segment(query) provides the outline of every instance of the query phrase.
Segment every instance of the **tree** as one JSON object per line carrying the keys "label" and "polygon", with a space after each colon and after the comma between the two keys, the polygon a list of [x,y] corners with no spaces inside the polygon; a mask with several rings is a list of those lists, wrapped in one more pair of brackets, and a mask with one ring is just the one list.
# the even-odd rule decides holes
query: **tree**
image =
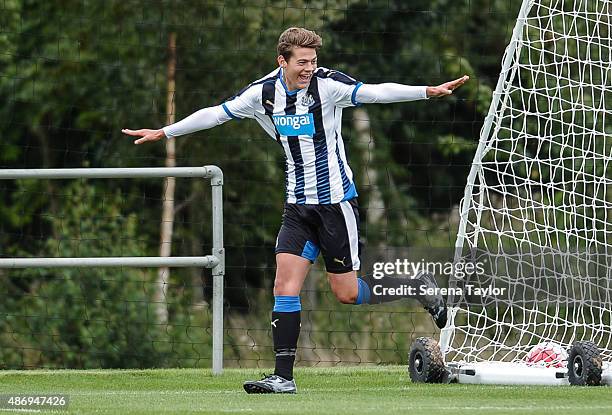
{"label": "tree", "polygon": [[[432,85],[467,74],[473,78],[452,96],[436,102],[419,102],[368,107],[376,150],[371,156],[370,165],[384,167],[385,171],[378,172],[379,184],[387,210],[388,226],[384,229],[374,229],[368,240],[384,236],[389,245],[417,245],[432,242],[430,229],[437,226],[432,218],[441,216],[445,222],[462,196],[466,177],[478,139],[481,122],[488,109],[492,85],[496,83],[501,54],[510,35],[519,5],[502,1],[476,1],[467,6],[462,3],[443,0],[410,2],[373,0],[353,3],[344,18],[331,24],[332,38],[325,56],[337,56],[339,68],[365,82],[397,82],[415,85]],[[450,245],[449,235],[434,236],[440,244]],[[361,193],[362,205],[368,205],[368,189]],[[481,54],[482,49],[499,50],[500,54]],[[351,132],[344,134],[351,141]]]}

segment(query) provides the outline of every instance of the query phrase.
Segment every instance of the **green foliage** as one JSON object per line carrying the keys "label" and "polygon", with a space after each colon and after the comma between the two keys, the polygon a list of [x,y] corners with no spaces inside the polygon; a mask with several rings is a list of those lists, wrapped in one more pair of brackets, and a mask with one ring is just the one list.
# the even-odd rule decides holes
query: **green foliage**
{"label": "green foliage", "polygon": [[[162,145],[136,146],[119,132],[121,128],[159,128],[165,123],[167,44],[170,33],[177,34],[176,119],[180,119],[200,108],[218,104],[276,67],[275,44],[280,32],[291,25],[312,27],[324,36],[320,65],[345,71],[365,82],[437,83],[468,73],[473,79],[452,97],[442,101],[366,107],[372,121],[373,146],[363,149],[355,138],[350,109],[345,112],[344,134],[362,205],[367,208],[373,187],[362,187],[367,170],[375,171],[386,210],[382,223],[361,223],[366,244],[449,245],[452,210],[460,199],[474,147],[518,7],[518,1],[333,1],[325,0],[204,2],[200,0],[165,0],[160,2],[4,0],[0,5],[0,68],[1,122],[0,168],[126,167],[162,166],[165,156]],[[170,325],[158,327],[150,301],[153,290],[153,272],[97,269],[79,270],[11,272],[0,284],[5,294],[2,361],[9,367],[44,365],[59,367],[208,366],[210,349],[210,311],[200,285],[210,286],[208,273],[195,270],[172,270],[168,294]],[[25,180],[0,183],[0,254],[5,256],[84,255],[156,255],[159,236],[161,180],[100,181],[70,184]],[[255,325],[250,319],[266,322],[273,278],[273,249],[280,222],[284,196],[284,151],[252,121],[240,121],[177,139],[178,166],[219,165],[225,173],[224,201],[227,262],[226,297],[229,318]],[[195,180],[177,180],[173,255],[208,255],[211,231],[210,191],[206,182]],[[238,334],[232,341],[228,357],[239,359],[254,350],[243,347]],[[335,331],[367,327],[340,319]],[[326,306],[333,301],[324,290],[318,300]],[[408,341],[404,338],[387,340],[388,347]],[[265,342],[267,332],[261,327],[261,342]],[[324,318],[315,321],[320,332]]]}
{"label": "green foliage", "polygon": [[[3,346],[0,350],[4,367],[59,367],[84,368],[107,367],[157,367],[166,365],[173,352],[181,353],[180,346],[177,351],[171,349],[173,343],[181,344],[186,332],[157,324],[152,296],[154,273],[126,268],[100,268],[84,269],[72,268],[59,270],[31,270],[13,273],[1,281],[6,301],[2,302],[2,318]],[[48,238],[41,253],[48,256],[65,257],[142,256],[145,252],[138,233],[136,215],[121,215],[122,196],[117,190],[104,195],[86,182],[75,182],[65,189],[63,206],[57,215],[49,218],[56,237]],[[182,318],[177,322],[183,326],[186,320]]]}
{"label": "green foliage", "polygon": [[[488,110],[492,88],[497,80],[502,55],[479,53],[487,49],[502,51],[509,38],[519,3],[498,1],[452,2],[444,0],[408,3],[399,1],[358,1],[348,8],[345,18],[332,23],[329,46],[322,54],[325,61],[333,61],[336,66],[364,82],[398,82],[416,85],[434,85],[468,74],[472,79],[450,97],[432,101],[366,107],[372,121],[373,146],[377,149],[367,161],[378,170],[378,180],[386,208],[386,229],[367,237],[369,242],[377,242],[377,235],[385,235],[383,243],[408,245],[437,244],[448,246],[450,237],[439,230],[433,216],[449,216],[463,195],[465,182],[479,135],[481,122]],[[367,204],[370,195],[367,190],[360,193],[362,204]],[[345,127],[345,136],[353,145],[354,133]],[[509,29],[500,33],[499,26]],[[357,184],[363,179],[358,174]]]}

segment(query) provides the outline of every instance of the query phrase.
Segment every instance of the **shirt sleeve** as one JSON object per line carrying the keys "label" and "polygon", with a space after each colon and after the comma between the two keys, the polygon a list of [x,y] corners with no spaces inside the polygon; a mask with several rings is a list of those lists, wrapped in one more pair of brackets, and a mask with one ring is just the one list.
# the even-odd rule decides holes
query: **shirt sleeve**
{"label": "shirt sleeve", "polygon": [[349,107],[359,105],[355,100],[357,90],[361,87],[362,83],[347,75],[341,72],[332,70],[328,70],[324,77],[328,79],[331,97],[337,106],[341,108]]}
{"label": "shirt sleeve", "polygon": [[222,104],[222,107],[228,116],[235,119],[254,118],[256,113],[261,106],[261,86],[255,85],[250,85],[238,93],[238,94]]}
{"label": "shirt sleeve", "polygon": [[366,103],[387,103],[402,102],[427,99],[426,90],[426,86],[413,86],[394,83],[384,83],[382,84],[363,84],[355,94],[355,100],[357,104]]}
{"label": "shirt sleeve", "polygon": [[176,137],[202,130],[211,128],[221,124],[231,119],[223,109],[221,105],[218,106],[205,108],[198,111],[178,122],[170,125],[163,128],[164,133],[168,138],[172,137]]}

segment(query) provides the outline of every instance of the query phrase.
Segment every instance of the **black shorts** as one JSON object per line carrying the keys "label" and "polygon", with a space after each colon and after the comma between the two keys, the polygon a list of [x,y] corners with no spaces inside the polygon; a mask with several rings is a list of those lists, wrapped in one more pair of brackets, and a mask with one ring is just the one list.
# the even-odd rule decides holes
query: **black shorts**
{"label": "black shorts", "polygon": [[360,265],[359,222],[357,199],[334,204],[319,205],[293,204],[285,203],[282,224],[276,243],[276,253],[290,253],[307,259],[314,263],[320,251],[323,256],[327,272],[334,273],[344,273],[359,269]]}

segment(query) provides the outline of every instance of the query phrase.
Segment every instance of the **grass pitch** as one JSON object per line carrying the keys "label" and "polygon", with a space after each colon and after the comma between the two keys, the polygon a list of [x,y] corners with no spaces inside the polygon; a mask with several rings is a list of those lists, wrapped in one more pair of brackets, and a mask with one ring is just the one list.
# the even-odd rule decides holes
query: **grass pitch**
{"label": "grass pitch", "polygon": [[406,413],[430,415],[439,414],[607,414],[612,413],[612,390],[607,387],[561,387],[446,385],[411,384],[404,367],[393,366],[387,367],[299,368],[296,372],[298,395],[247,395],[242,388],[242,382],[247,379],[259,379],[262,370],[227,369],[222,376],[212,376],[209,370],[187,369],[145,370],[100,370],[78,371],[67,370],[41,371],[0,371],[0,394],[15,394],[58,393],[67,394],[70,400],[67,413],[132,414],[176,413],[191,413],[308,414],[369,414]]}

